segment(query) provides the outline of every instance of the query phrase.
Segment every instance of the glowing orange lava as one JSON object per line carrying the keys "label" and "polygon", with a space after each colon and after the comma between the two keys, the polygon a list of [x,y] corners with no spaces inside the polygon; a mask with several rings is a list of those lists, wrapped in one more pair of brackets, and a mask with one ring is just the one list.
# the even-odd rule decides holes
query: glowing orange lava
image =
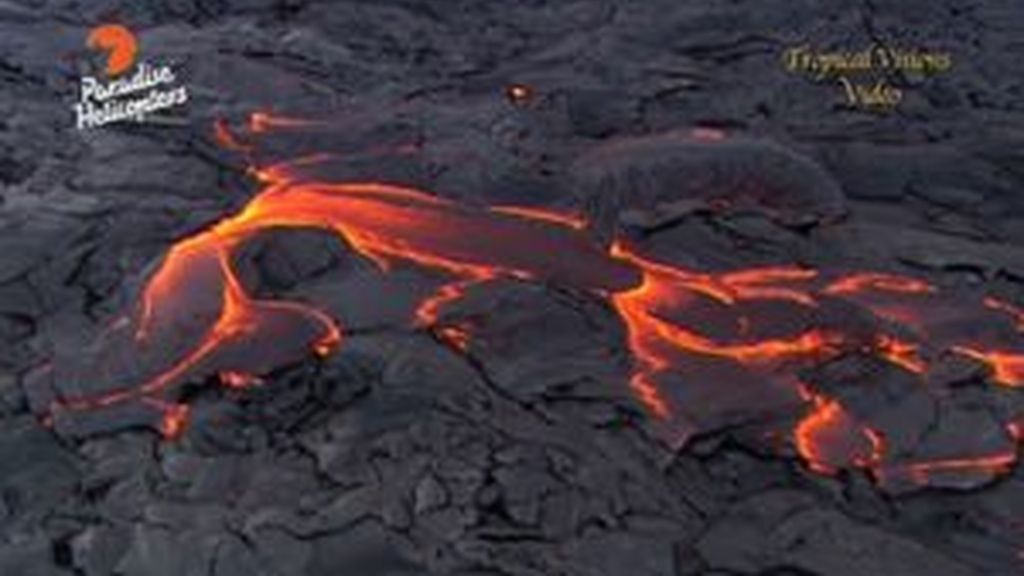
{"label": "glowing orange lava", "polygon": [[303,129],[319,125],[319,122],[312,120],[300,118],[287,117],[264,112],[255,112],[250,115],[248,128],[251,133],[257,134],[274,130],[291,129]]}
{"label": "glowing orange lava", "polygon": [[920,357],[920,347],[915,344],[903,341],[888,335],[882,335],[876,343],[879,354],[888,361],[903,368],[908,371],[917,374],[922,374],[926,372],[928,368],[927,362]]}
{"label": "glowing orange lava", "polygon": [[166,439],[172,440],[178,438],[185,431],[188,421],[190,410],[188,405],[175,403],[169,403],[151,398],[146,398],[145,403],[160,411],[162,415],[159,424],[159,430],[162,436]]}
{"label": "glowing orange lava", "polygon": [[223,386],[233,389],[246,389],[263,383],[262,379],[256,376],[242,372],[232,371],[221,371],[218,375]]}
{"label": "glowing orange lava", "polygon": [[[681,406],[665,381],[689,364],[725,365],[755,376],[757,381],[782,387],[809,410],[791,432],[796,450],[811,469],[825,474],[852,467],[888,470],[884,437],[848,412],[840,401],[793,385],[796,368],[816,365],[853,350],[876,355],[914,375],[926,375],[933,352],[951,350],[989,365],[994,381],[1009,387],[1024,387],[1024,355],[961,342],[928,341],[928,303],[940,293],[937,287],[918,279],[879,273],[831,274],[815,269],[783,265],[717,272],[695,271],[651,259],[617,239],[606,249],[589,237],[585,220],[576,215],[534,207],[470,207],[412,188],[374,182],[330,183],[292,180],[291,170],[322,161],[327,156],[316,154],[257,170],[256,175],[265,186],[240,212],[173,246],[143,288],[135,314],[118,326],[129,328],[141,356],[154,348],[173,352],[168,365],[156,360],[142,380],[119,383],[104,394],[67,398],[55,402],[54,409],[77,411],[140,399],[164,412],[160,428],[166,437],[178,436],[187,422],[188,406],[166,401],[165,395],[183,382],[217,375],[224,386],[240,390],[262,382],[260,374],[311,353],[326,357],[344,341],[340,323],[309,303],[259,300],[250,295],[234,269],[233,257],[241,246],[256,235],[275,229],[311,228],[331,231],[384,273],[402,265],[420,269],[437,287],[415,307],[409,322],[462,352],[469,350],[473,337],[470,324],[445,318],[444,311],[468,292],[500,279],[554,284],[607,299],[624,328],[633,366],[628,383],[641,403],[658,419],[671,420]],[[852,304],[890,322],[913,325],[914,339],[906,340],[879,330],[866,339],[818,321],[823,306],[840,301]],[[911,476],[961,468],[1004,468],[1015,461],[1015,455],[1000,454],[983,458],[900,464]],[[257,113],[250,119],[250,132],[309,127],[309,122]],[[224,127],[217,128],[217,138],[234,150],[250,150]],[[735,320],[717,332],[697,319],[703,313]],[[766,311],[781,310],[784,328],[765,326]],[[1015,308],[989,298],[986,308],[1021,317]]]}
{"label": "glowing orange lava", "polygon": [[884,450],[884,443],[878,434],[857,422],[842,406],[838,401],[825,398],[819,395],[805,393],[811,400],[811,410],[798,424],[794,432],[794,440],[798,452],[811,470],[824,474],[834,474],[844,466],[871,467],[881,458]]}
{"label": "glowing orange lava", "polygon": [[992,379],[998,384],[1013,388],[1024,387],[1024,354],[1001,351],[988,351],[966,346],[958,346],[953,348],[954,351],[974,359],[988,366],[992,373]]}
{"label": "glowing orange lava", "polygon": [[1018,307],[995,298],[990,297],[984,299],[984,305],[990,309],[999,311],[1009,315],[1015,322],[1018,330],[1024,330],[1024,311]]}
{"label": "glowing orange lava", "polygon": [[523,105],[529,102],[534,96],[534,91],[532,87],[524,84],[511,84],[506,89],[506,95],[510,102],[516,105]]}
{"label": "glowing orange lava", "polygon": [[825,288],[824,293],[836,295],[841,294],[855,294],[873,290],[901,294],[930,294],[936,292],[936,288],[928,283],[920,280],[882,273],[861,273],[840,278]]}

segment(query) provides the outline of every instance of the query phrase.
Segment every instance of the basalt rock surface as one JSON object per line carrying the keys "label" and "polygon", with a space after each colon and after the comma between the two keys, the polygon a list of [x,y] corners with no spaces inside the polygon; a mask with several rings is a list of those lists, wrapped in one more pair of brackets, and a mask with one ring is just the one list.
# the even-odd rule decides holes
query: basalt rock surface
{"label": "basalt rock surface", "polygon": [[[1024,406],[1021,388],[959,339],[1018,355],[1024,298],[1023,11],[1019,0],[864,2],[617,0],[416,2],[409,0],[167,2],[0,0],[0,574],[6,576],[435,574],[764,576],[1019,575],[1024,569],[1024,467],[1018,463]],[[460,215],[481,213],[539,254],[550,238],[571,238],[573,259],[541,254],[551,278],[509,274],[468,283],[418,324],[417,311],[451,279],[428,266],[400,263],[385,271],[351,239],[317,226],[261,230],[230,250],[240,288],[254,300],[312,305],[343,328],[341,344],[317,355],[308,349],[325,325],[312,316],[174,379],[159,392],[84,410],[54,409],[55,402],[129,389],[180,357],[222,309],[223,268],[196,269],[159,346],[140,353],[132,330],[142,296],[177,244],[213,229],[286,174],[297,181],[377,181],[428,191]],[[640,281],[617,259],[581,282],[575,270],[619,241],[651,261],[710,275],[785,266],[817,270],[814,307],[787,292],[733,309],[706,294],[669,302],[641,321],[700,327],[714,341],[773,337],[838,326],[847,337],[827,359],[744,368],[708,352],[670,350],[674,371],[652,375],[673,418],[660,418],[631,382],[640,366],[628,316]],[[77,79],[102,67],[85,42],[91,28],[120,21],[137,33],[141,60],[174,66],[190,100],[147,121],[76,130]],[[848,109],[839,87],[786,73],[779,55],[793,45],[858,49],[876,43],[950,50],[955,62],[950,73],[906,81],[905,101],[888,114]],[[930,338],[911,354],[903,295],[861,296],[835,279],[863,270],[916,279],[936,289],[912,307]],[[491,211],[509,205],[584,217],[586,231],[555,230]],[[482,237],[454,247],[481,254],[494,239]],[[765,287],[733,275],[731,295]],[[801,428],[823,451],[800,444]]]}

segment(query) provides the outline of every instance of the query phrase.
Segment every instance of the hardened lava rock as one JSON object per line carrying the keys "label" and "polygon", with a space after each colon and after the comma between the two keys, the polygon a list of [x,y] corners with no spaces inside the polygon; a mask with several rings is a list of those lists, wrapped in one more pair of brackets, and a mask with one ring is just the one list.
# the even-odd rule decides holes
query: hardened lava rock
{"label": "hardened lava rock", "polygon": [[648,230],[659,228],[695,211],[724,212],[747,209],[763,212],[783,226],[805,227],[842,218],[846,211],[846,201],[839,184],[820,166],[811,159],[772,141],[742,137],[732,137],[713,129],[695,129],[612,140],[582,155],[571,168],[571,182],[596,236],[607,241],[620,228]]}

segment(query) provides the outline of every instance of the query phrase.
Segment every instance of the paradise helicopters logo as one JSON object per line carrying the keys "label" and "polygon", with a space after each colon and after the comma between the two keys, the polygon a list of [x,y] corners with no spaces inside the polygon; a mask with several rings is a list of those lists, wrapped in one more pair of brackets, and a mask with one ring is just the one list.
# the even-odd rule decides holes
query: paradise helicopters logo
{"label": "paradise helicopters logo", "polygon": [[105,79],[88,76],[81,77],[79,101],[74,104],[77,128],[81,130],[124,121],[142,122],[152,113],[183,105],[189,98],[187,87],[177,85],[177,78],[172,67],[167,65],[154,66],[141,61],[136,64],[139,47],[136,37],[127,27],[117,24],[108,24],[94,28],[88,36],[87,45],[91,50],[106,52]]}

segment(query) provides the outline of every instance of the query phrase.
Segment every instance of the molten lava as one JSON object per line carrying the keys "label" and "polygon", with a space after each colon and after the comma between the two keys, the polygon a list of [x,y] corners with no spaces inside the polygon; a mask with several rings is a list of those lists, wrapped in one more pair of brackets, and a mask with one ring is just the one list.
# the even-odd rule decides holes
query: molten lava
{"label": "molten lava", "polygon": [[794,432],[796,448],[811,470],[824,474],[834,474],[840,469],[847,466],[870,467],[881,460],[884,449],[884,443],[878,434],[861,424],[846,411],[838,401],[826,399],[818,394],[809,394],[811,412],[799,422]]}
{"label": "molten lava", "polygon": [[1002,312],[1010,316],[1015,322],[1018,330],[1024,330],[1024,310],[1018,307],[995,298],[990,298],[984,299],[984,305],[990,309]]}
{"label": "molten lava", "polygon": [[[336,320],[309,303],[258,300],[247,291],[234,269],[233,255],[248,239],[272,229],[311,228],[331,231],[384,272],[403,265],[426,269],[445,280],[419,304],[409,322],[465,353],[473,349],[472,323],[445,321],[443,311],[469,291],[499,279],[549,283],[607,298],[625,328],[634,368],[629,383],[641,403],[660,420],[673,419],[680,406],[665,381],[689,363],[716,363],[739,367],[763,381],[790,387],[809,410],[792,432],[796,449],[811,469],[828,474],[847,467],[891,471],[882,435],[850,413],[840,400],[793,385],[795,369],[866,351],[914,377],[925,379],[930,368],[926,359],[948,350],[990,366],[993,382],[1015,387],[1024,385],[1024,361],[1019,353],[991,346],[932,337],[929,312],[941,290],[923,280],[881,273],[838,274],[788,265],[719,272],[694,271],[648,258],[619,239],[606,250],[592,241],[580,216],[531,207],[472,208],[411,188],[373,182],[331,183],[292,181],[291,169],[325,158],[315,155],[253,171],[266,186],[238,213],[172,247],[143,289],[136,312],[129,322],[140,357],[153,348],[174,351],[170,365],[155,363],[141,381],[123,382],[101,395],[64,398],[54,402],[53,411],[82,411],[139,398],[162,409],[161,431],[170,438],[181,433],[187,421],[188,407],[167,401],[170,390],[186,381],[217,375],[225,386],[240,390],[261,382],[259,375],[304,354],[328,355],[343,342],[343,330]],[[820,320],[824,310],[837,301],[869,311],[883,327],[866,339]],[[1009,466],[1016,456],[1008,453],[976,459],[902,464],[915,477],[956,468]],[[300,130],[309,122],[254,114],[250,128],[253,134],[275,129]],[[1020,310],[989,298],[982,307],[1021,323]],[[252,149],[219,124],[216,137],[229,148],[247,152]],[[701,319],[711,313],[736,320],[713,334]],[[771,322],[773,312],[787,321]]]}
{"label": "molten lava", "polygon": [[966,346],[957,346],[953,350],[974,359],[988,366],[992,374],[992,378],[996,383],[1009,387],[1024,387],[1024,354],[1002,351],[982,350]]}

